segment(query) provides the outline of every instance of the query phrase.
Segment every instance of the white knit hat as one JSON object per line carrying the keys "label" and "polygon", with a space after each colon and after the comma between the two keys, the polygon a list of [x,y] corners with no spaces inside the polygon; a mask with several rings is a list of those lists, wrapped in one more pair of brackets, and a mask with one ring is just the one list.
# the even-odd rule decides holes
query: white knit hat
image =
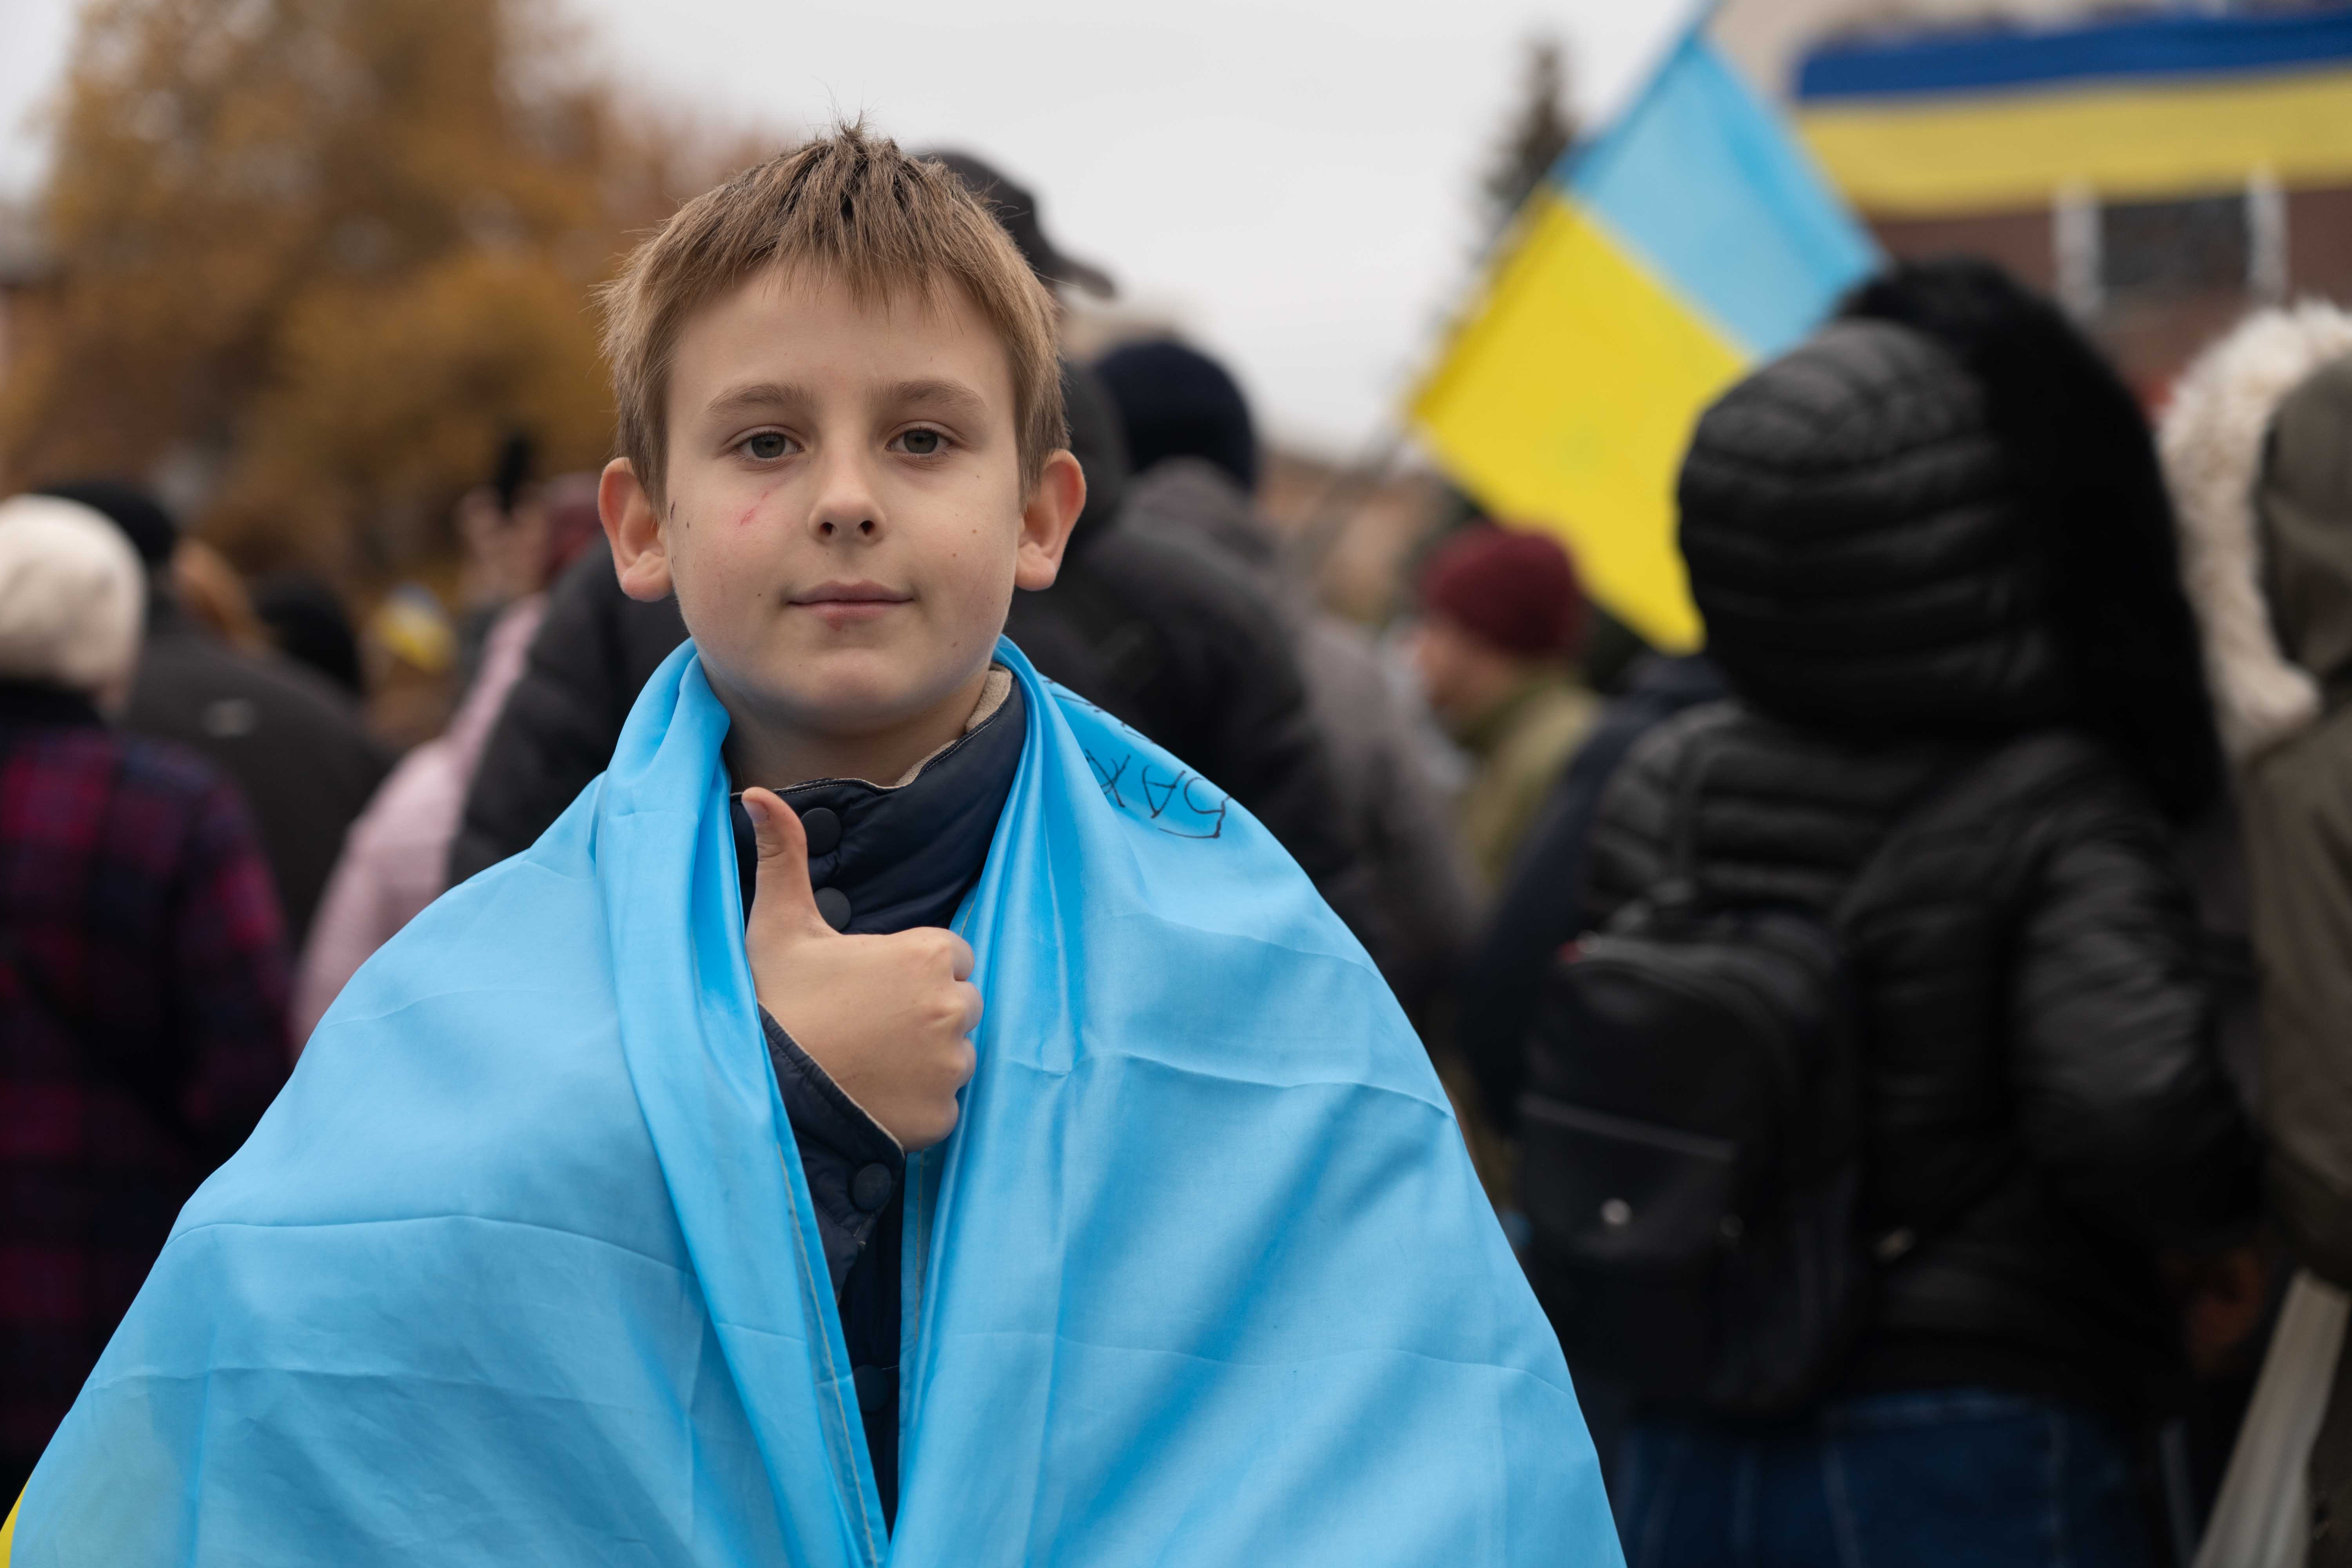
{"label": "white knit hat", "polygon": [[79,503],[40,495],[20,495],[0,501],[0,679],[39,681],[92,694],[127,679],[139,653],[147,581],[140,561],[120,528],[102,513]]}

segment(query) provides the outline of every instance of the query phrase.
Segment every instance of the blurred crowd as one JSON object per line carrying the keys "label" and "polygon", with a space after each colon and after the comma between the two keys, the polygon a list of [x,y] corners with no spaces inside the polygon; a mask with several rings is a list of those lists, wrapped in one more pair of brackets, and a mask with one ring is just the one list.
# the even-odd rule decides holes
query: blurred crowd
{"label": "blurred crowd", "polygon": [[[1007,631],[1044,672],[1179,754],[1268,826],[1366,944],[1428,1045],[1489,1192],[1566,1348],[1635,1562],[2187,1562],[2214,1497],[2291,1276],[2352,1281],[2352,316],[2320,304],[2250,319],[2190,370],[2160,432],[2066,315],[1982,262],[1898,266],[1793,352],[1748,374],[1697,425],[1679,477],[1680,542],[1707,637],[1701,652],[1629,655],[1552,533],[1463,504],[1425,540],[1393,625],[1365,626],[1325,608],[1302,539],[1262,512],[1259,427],[1235,378],[1196,346],[1150,337],[1062,369],[1087,500],[1056,583],[1016,599]],[[486,481],[455,503],[456,586],[352,602],[317,578],[240,575],[136,481],[58,476],[0,504],[0,1497],[22,1483],[196,1184],[251,1130],[348,979],[442,890],[531,843],[604,768],[640,686],[686,634],[673,605],[634,602],[616,586],[590,473],[536,474],[529,440],[485,430]],[[2332,1392],[2307,1476],[2312,1562],[2352,1561],[2352,1374],[2320,1369]],[[975,156],[947,154],[1056,289],[1108,294],[1112,281],[1047,238],[1034,195]],[[403,702],[398,682],[436,668],[447,698]]]}

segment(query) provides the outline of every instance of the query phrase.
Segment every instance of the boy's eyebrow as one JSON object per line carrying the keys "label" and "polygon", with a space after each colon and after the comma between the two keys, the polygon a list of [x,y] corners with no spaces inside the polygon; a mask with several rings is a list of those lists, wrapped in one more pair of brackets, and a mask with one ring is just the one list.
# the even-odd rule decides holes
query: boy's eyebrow
{"label": "boy's eyebrow", "polygon": [[925,378],[897,383],[887,390],[886,400],[888,404],[927,403],[946,405],[950,416],[976,421],[985,413],[985,401],[978,393],[961,382],[945,378]]}
{"label": "boy's eyebrow", "polygon": [[734,387],[715,398],[706,408],[706,416],[718,418],[735,415],[752,409],[806,404],[810,397],[804,389],[795,385],[773,383],[756,383]]}
{"label": "boy's eyebrow", "polygon": [[[885,389],[882,401],[892,405],[918,403],[946,405],[950,415],[974,420],[985,414],[985,399],[961,381],[946,378],[924,378],[898,382]],[[803,405],[813,400],[811,393],[797,384],[763,382],[736,386],[721,394],[707,405],[706,417],[722,419],[755,409]]]}

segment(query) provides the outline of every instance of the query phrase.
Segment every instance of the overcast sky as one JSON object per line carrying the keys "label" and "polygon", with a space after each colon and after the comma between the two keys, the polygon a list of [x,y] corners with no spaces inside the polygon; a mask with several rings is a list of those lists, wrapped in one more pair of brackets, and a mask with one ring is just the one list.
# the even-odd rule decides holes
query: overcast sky
{"label": "overcast sky", "polygon": [[[563,0],[588,25],[604,63],[658,99],[789,128],[859,111],[910,146],[961,142],[1037,190],[1047,230],[1064,248],[1109,269],[1133,304],[1169,315],[1234,365],[1272,430],[1338,453],[1366,440],[1391,415],[1466,271],[1477,177],[1517,86],[1521,41],[1549,32],[1570,47],[1580,104],[1604,110],[1624,93],[1686,7],[1675,0],[1192,0],[1181,5],[1024,0],[895,0],[888,5],[772,0]],[[75,0],[0,0],[0,194],[20,196],[37,184],[43,162],[37,110],[55,86],[70,37]]]}

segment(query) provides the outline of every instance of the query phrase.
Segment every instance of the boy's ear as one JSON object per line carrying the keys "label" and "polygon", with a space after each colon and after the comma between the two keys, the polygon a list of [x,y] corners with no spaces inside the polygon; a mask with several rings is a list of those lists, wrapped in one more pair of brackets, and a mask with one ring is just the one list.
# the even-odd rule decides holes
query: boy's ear
{"label": "boy's ear", "polygon": [[1055,582],[1072,530],[1084,507],[1087,490],[1085,474],[1076,458],[1066,448],[1050,454],[1024,509],[1014,582],[1019,588],[1035,591],[1049,587]]}
{"label": "boy's ear", "polygon": [[598,513],[611,547],[616,576],[624,592],[635,600],[653,602],[667,597],[672,589],[666,539],[658,510],[635,473],[629,458],[617,457],[609,462],[599,478]]}

